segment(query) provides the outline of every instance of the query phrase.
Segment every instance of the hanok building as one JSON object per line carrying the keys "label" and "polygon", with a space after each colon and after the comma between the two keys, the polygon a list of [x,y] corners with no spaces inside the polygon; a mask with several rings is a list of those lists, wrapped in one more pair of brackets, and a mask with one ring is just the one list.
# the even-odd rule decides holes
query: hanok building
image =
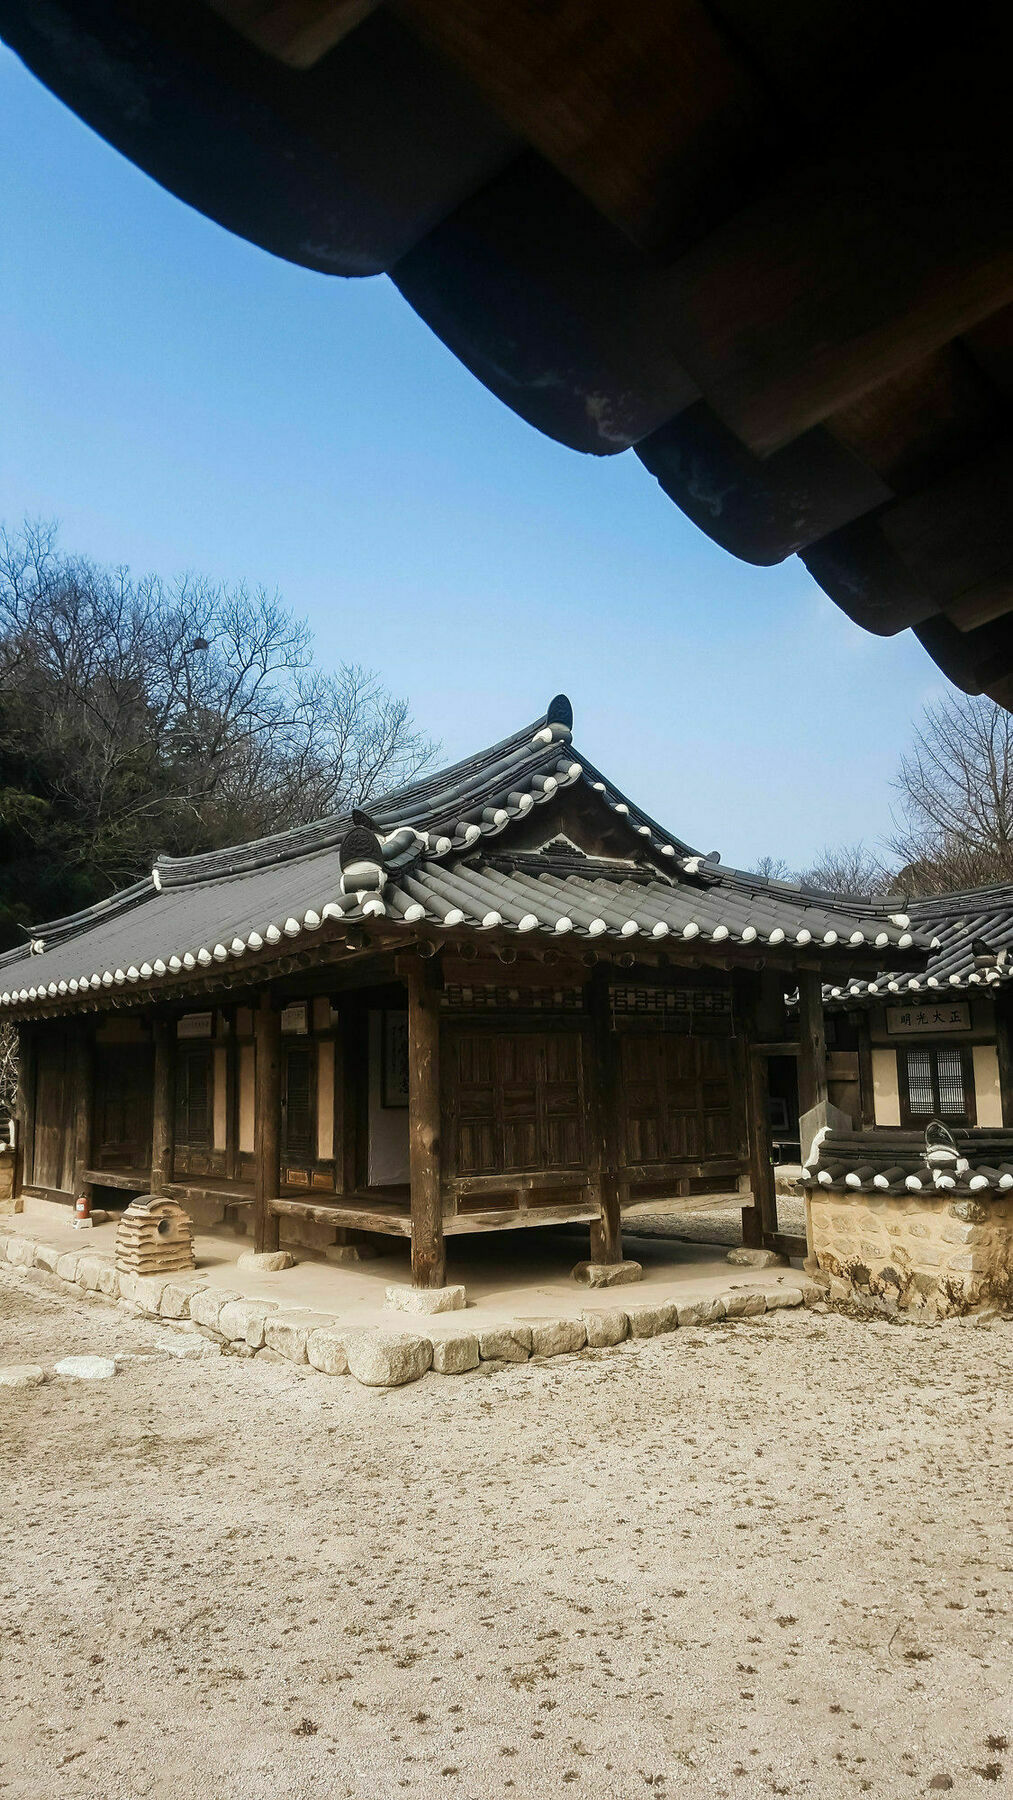
{"label": "hanok building", "polygon": [[[585,1220],[594,1261],[619,1262],[623,1219],[719,1192],[742,1192],[747,1240],[797,1252],[804,1246],[778,1234],[770,1164],[765,1059],[797,1052],[804,1104],[827,1097],[822,985],[871,977],[884,960],[915,970],[926,957],[907,920],[879,901],[847,903],[725,868],[665,831],[572,747],[570,702],[557,696],[542,719],[479,754],[377,801],[372,809],[205,856],[159,860],[148,878],[78,915],[36,928],[30,946],[0,958],[0,1006],[20,1026],[22,1184],[27,1193],[70,1202],[85,1188],[104,1203],[150,1191],[180,1197],[200,1224],[251,1232],[258,1247],[347,1241],[346,1233],[382,1234],[410,1241],[414,1283],[435,1288],[445,1281],[445,1240],[460,1234]],[[801,1038],[788,1044],[784,992],[799,987]]]}
{"label": "hanok building", "polygon": [[911,901],[913,925],[936,943],[926,967],[918,972],[890,967],[869,980],[859,976],[828,987],[823,998],[827,1011],[829,1093],[831,1098],[858,1126],[921,1131],[935,1118],[954,1128],[1013,1128],[1013,885],[1006,884]]}

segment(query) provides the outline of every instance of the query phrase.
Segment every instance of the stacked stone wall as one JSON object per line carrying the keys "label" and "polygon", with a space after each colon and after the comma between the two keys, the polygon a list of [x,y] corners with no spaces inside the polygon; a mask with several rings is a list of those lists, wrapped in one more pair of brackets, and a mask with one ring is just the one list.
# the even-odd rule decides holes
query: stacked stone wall
{"label": "stacked stone wall", "polygon": [[952,1196],[938,1192],[907,1192],[902,1196],[861,1190],[837,1191],[813,1186],[808,1198],[812,1252],[822,1272],[847,1281],[856,1292],[886,1307],[947,1316],[989,1306],[1013,1306],[1013,1199],[990,1193],[986,1197]]}

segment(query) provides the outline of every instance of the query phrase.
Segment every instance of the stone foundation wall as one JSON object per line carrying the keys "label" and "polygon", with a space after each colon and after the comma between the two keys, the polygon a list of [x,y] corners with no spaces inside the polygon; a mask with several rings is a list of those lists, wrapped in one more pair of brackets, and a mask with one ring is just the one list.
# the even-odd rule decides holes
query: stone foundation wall
{"label": "stone foundation wall", "polygon": [[988,1305],[1013,1306],[1013,1199],[992,1192],[981,1198],[933,1192],[906,1192],[903,1196],[858,1190],[829,1190],[813,1185],[807,1199],[812,1253],[822,1271],[847,1281],[853,1289],[890,1309],[921,1311],[942,1316],[968,1312]]}

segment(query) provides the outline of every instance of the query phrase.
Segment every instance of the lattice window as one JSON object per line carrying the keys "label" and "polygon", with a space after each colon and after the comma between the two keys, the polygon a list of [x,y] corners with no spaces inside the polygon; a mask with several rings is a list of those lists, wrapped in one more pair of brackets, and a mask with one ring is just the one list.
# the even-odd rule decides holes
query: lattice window
{"label": "lattice window", "polygon": [[731,1033],[732,997],[730,989],[714,988],[673,988],[624,985],[611,988],[611,1007],[613,1021],[631,1017],[654,1017],[682,1031],[691,1031],[701,1026],[725,1034]]}

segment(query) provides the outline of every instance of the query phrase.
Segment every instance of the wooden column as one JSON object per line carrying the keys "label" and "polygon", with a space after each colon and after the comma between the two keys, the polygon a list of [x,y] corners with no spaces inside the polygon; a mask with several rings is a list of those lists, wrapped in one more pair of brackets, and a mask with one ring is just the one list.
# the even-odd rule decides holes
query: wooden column
{"label": "wooden column", "polygon": [[18,1076],[16,1106],[17,1165],[15,1179],[17,1195],[21,1194],[26,1184],[31,1186],[34,1172],[35,1094],[36,1070],[36,1036],[34,1028],[27,1023],[18,1026]]}
{"label": "wooden column", "polygon": [[72,1186],[75,1198],[85,1194],[91,1184],[86,1184],[85,1173],[91,1163],[94,1107],[94,1045],[90,1029],[86,1021],[78,1021],[75,1033],[73,1101],[74,1106]]}
{"label": "wooden column", "polygon": [[153,1022],[153,1086],[151,1170],[150,1188],[153,1194],[163,1194],[172,1178],[174,1137],[173,1046],[173,1021],[157,1014]]}
{"label": "wooden column", "polygon": [[767,1054],[757,1046],[789,1042],[784,994],[785,974],[776,969],[753,972],[740,970],[734,978],[733,997],[741,1052],[740,1071],[744,1091],[751,1204],[741,1209],[743,1246],[750,1248],[762,1248],[766,1238],[777,1231],[777,1207],[769,1106],[769,1071]]}
{"label": "wooden column", "polygon": [[799,1052],[798,1075],[800,1116],[828,1098],[827,1061],[822,994],[822,979],[819,970],[801,970],[798,975],[799,995]]}
{"label": "wooden column", "polygon": [[1013,1128],[1013,1020],[1011,1016],[1011,995],[1006,988],[996,990],[994,997],[995,1032],[1003,1127],[1007,1129]]}
{"label": "wooden column", "polygon": [[869,1011],[863,1010],[860,1016],[858,1028],[859,1096],[859,1122],[862,1129],[871,1129],[875,1123],[875,1105],[874,1082]]}
{"label": "wooden column", "polygon": [[594,1263],[611,1264],[623,1261],[620,1195],[620,1178],[622,1163],[622,1144],[618,1047],[612,1025],[609,998],[608,971],[600,968],[590,983],[591,1031],[591,1064],[588,1074],[590,1126],[593,1135],[592,1163],[601,1211],[600,1219],[593,1222],[590,1229],[590,1256]]}
{"label": "wooden column", "polygon": [[407,974],[409,1025],[409,1137],[412,1239],[412,1284],[422,1288],[439,1288],[445,1284],[445,1254],[443,1230],[440,1133],[441,1124],[439,996],[430,963],[422,963]]}
{"label": "wooden column", "polygon": [[258,1252],[277,1249],[279,1242],[279,1220],[269,1209],[270,1201],[279,1197],[281,1174],[281,1047],[280,1018],[269,993],[263,992],[255,1018],[256,1069],[255,1158],[255,1248]]}
{"label": "wooden column", "polygon": [[753,1205],[742,1209],[743,1244],[748,1247],[759,1248],[767,1237],[778,1230],[776,1191],[769,1109],[769,1074],[766,1054],[747,1044],[745,1052],[746,1061],[749,1158]]}

